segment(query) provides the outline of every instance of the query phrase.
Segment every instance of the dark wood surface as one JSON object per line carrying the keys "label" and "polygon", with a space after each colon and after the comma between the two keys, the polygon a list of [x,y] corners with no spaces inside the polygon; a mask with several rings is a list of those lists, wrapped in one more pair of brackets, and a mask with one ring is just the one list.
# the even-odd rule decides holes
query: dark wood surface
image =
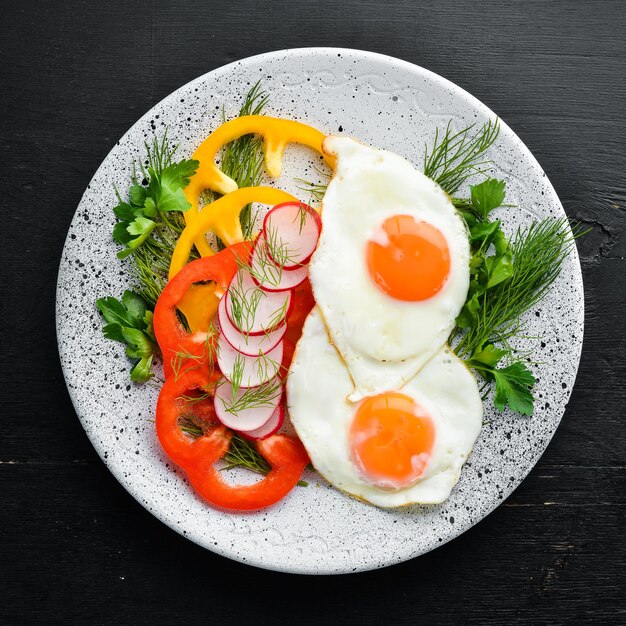
{"label": "dark wood surface", "polygon": [[[2,201],[2,319],[0,479],[0,623],[180,623],[238,624],[593,623],[626,623],[625,579],[626,319],[626,158],[626,4],[619,1],[448,2],[382,1],[168,1],[48,2],[31,0],[0,3],[0,150]],[[150,107],[186,81],[232,60],[274,49],[319,45],[372,49],[414,62],[457,82],[492,108],[516,131],[542,164],[569,214],[594,230],[580,242],[587,304],[585,342],[579,376],[565,418],[547,452],[518,490],[489,517],[458,539],[423,557],[382,571],[342,577],[298,577],[253,569],[207,553],[162,525],[129,496],[99,461],[76,417],[64,385],[57,353],[54,323],[55,282],[64,237],[83,190],[115,141]]]}

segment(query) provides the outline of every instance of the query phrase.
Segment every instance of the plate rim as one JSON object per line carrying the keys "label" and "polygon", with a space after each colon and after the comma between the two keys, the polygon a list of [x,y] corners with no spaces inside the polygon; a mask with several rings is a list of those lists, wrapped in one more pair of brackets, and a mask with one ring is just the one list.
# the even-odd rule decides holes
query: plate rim
{"label": "plate rim", "polygon": [[366,563],[351,569],[313,571],[299,564],[286,563],[282,566],[266,562],[260,557],[242,557],[236,552],[229,553],[207,542],[201,542],[185,533],[182,527],[171,524],[160,510],[149,508],[135,489],[131,479],[125,480],[115,467],[107,463],[98,442],[94,440],[86,428],[79,409],[80,403],[69,380],[62,349],[62,313],[59,295],[66,249],[69,242],[74,219],[94,180],[119,144],[123,142],[136,126],[151,115],[166,100],[183,90],[203,81],[214,72],[225,72],[243,63],[302,54],[307,55],[325,54],[356,55],[365,60],[371,59],[393,65],[414,73],[418,73],[452,91],[457,96],[469,101],[474,107],[499,120],[501,127],[509,132],[516,145],[543,176],[555,204],[567,215],[559,197],[550,180],[532,152],[506,122],[488,106],[456,83],[424,67],[390,55],[354,48],[320,46],[288,48],[270,51],[242,58],[214,68],[181,85],[153,105],[130,126],[123,135],[116,140],[93,174],[78,203],[66,235],[58,268],[55,295],[55,320],[57,347],[65,384],[77,417],[91,444],[109,471],[126,491],[148,512],[169,528],[184,538],[217,555],[258,568],[286,573],[317,575],[337,575],[381,569],[407,561],[429,552],[457,538],[481,522],[505,501],[521,484],[537,464],[555,435],[565,414],[578,375],[584,341],[585,319],[585,291],[580,257],[576,245],[570,252],[575,269],[574,277],[582,293],[577,318],[580,335],[580,342],[575,366],[572,370],[573,382],[567,391],[563,410],[554,429],[538,449],[535,461],[522,471],[514,486],[503,490],[503,498],[492,503],[478,519],[459,525],[436,545],[424,549],[418,548],[407,552],[382,564]]}

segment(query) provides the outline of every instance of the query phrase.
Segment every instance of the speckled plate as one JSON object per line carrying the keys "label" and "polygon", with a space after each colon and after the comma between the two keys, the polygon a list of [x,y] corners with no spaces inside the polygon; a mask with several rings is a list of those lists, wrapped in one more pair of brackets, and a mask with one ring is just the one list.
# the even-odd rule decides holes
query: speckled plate
{"label": "speckled plate", "polygon": [[[143,142],[168,127],[170,136],[180,142],[180,153],[187,156],[218,125],[223,104],[228,115],[235,114],[248,87],[260,78],[270,97],[267,113],[302,120],[328,133],[342,133],[379,147],[390,149],[421,166],[424,146],[450,119],[456,128],[495,117],[487,107],[459,87],[423,68],[389,57],[353,50],[320,48],[288,50],[248,58],[213,71],[178,89],[141,118],[113,148],[89,184],[74,216],[65,245],[58,276],[57,305],[58,344],[67,386],[82,425],[105,464],[122,484],[145,508],[183,536],[221,555],[261,567],[299,573],[344,573],[383,567],[418,556],[454,538],[482,519],[509,495],[533,467],[554,434],[565,409],[575,379],[583,337],[583,290],[578,255],[573,251],[548,298],[527,316],[529,335],[542,335],[542,343],[536,342],[537,405],[533,419],[495,413],[487,402],[485,425],[460,480],[448,501],[441,505],[390,510],[374,508],[342,494],[313,474],[306,476],[310,486],[294,489],[288,498],[269,510],[247,515],[224,513],[204,504],[161,452],[151,421],[159,388],[158,380],[140,387],[129,384],[129,366],[121,345],[102,338],[102,323],[94,304],[97,297],[120,294],[132,284],[126,264],[116,258],[117,246],[112,240],[114,187],[127,188],[133,160],[143,158]],[[565,215],[559,199],[540,166],[513,131],[503,123],[499,141],[490,153],[496,164],[493,174],[508,181],[508,201],[520,206],[498,211],[509,232],[538,218]],[[297,192],[294,177],[312,177],[318,159],[303,149],[290,148],[280,186]]]}

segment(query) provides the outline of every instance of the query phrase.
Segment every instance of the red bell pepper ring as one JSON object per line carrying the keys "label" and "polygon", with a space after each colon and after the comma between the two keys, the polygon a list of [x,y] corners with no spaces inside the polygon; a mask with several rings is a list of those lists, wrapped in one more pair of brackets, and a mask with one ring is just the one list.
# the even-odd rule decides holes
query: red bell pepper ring
{"label": "red bell pepper ring", "polygon": [[[271,466],[269,473],[260,481],[251,485],[231,485],[224,481],[219,470],[213,466],[228,452],[232,432],[211,420],[212,401],[188,403],[182,396],[198,390],[204,391],[210,383],[207,371],[194,370],[188,371],[178,378],[173,377],[165,381],[158,399],[156,413],[157,436],[165,452],[173,461],[184,469],[192,485],[201,496],[212,505],[231,510],[257,510],[273,505],[287,495],[296,484],[309,460],[303,445],[295,438],[281,434],[273,435],[257,443],[257,448]],[[180,428],[179,419],[189,413],[199,417],[207,425],[204,434],[194,440],[185,434]]]}
{"label": "red bell pepper ring", "polygon": [[[155,335],[163,356],[164,377],[169,378],[174,372],[180,373],[189,368],[202,368],[209,361],[207,352],[208,342],[211,338],[199,333],[191,334],[186,331],[181,324],[177,314],[177,306],[193,283],[213,281],[225,290],[242,262],[248,262],[252,245],[248,241],[230,246],[215,255],[195,260],[183,267],[168,283],[161,294],[155,306],[153,324]],[[184,355],[191,355],[186,359]]]}

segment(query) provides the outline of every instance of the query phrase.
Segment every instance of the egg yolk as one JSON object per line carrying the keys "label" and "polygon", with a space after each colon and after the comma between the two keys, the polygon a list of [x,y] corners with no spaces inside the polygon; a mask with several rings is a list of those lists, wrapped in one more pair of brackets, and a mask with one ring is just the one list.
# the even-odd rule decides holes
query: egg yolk
{"label": "egg yolk", "polygon": [[448,246],[444,236],[435,226],[423,221],[418,221],[411,215],[394,215],[384,221],[367,244],[366,258],[369,272],[376,285],[391,297],[405,301],[418,301],[425,300],[435,295],[444,285],[450,270],[450,258]]}
{"label": "egg yolk", "polygon": [[397,392],[386,392],[364,400],[358,408],[352,421],[349,436],[352,458],[364,476],[373,483],[386,488],[400,488],[411,484],[422,475],[430,457],[435,435],[433,422],[429,416],[412,398]]}

